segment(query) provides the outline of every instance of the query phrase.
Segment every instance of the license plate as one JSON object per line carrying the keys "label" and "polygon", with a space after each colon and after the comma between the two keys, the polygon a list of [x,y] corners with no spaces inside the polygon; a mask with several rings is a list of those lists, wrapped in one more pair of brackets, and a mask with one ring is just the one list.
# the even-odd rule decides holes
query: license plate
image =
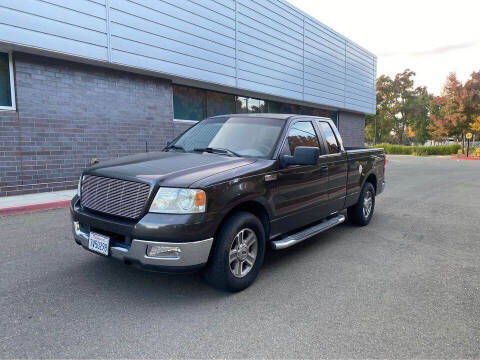
{"label": "license plate", "polygon": [[92,232],[90,232],[89,239],[89,249],[91,250],[107,256],[109,255],[109,244],[110,238],[107,236]]}

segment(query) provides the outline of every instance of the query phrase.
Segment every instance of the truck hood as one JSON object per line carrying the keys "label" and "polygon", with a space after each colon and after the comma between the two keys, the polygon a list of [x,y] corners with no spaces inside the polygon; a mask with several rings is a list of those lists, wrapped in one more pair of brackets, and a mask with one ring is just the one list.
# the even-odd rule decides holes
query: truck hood
{"label": "truck hood", "polygon": [[144,181],[153,184],[157,183],[162,186],[177,187],[187,187],[196,182],[216,174],[228,171],[254,163],[256,159],[231,157],[221,155],[204,153],[160,152],[153,152],[144,154],[134,155],[103,162],[92,167],[83,173],[85,174],[115,178],[133,181],[138,180]]}

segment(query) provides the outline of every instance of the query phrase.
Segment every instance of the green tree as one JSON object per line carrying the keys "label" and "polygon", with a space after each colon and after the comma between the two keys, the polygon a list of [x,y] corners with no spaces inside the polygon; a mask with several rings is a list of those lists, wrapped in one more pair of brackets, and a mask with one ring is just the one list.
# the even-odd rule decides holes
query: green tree
{"label": "green tree", "polygon": [[395,133],[398,144],[404,144],[409,140],[405,138],[405,133],[408,127],[411,127],[413,120],[412,114],[416,111],[415,106],[415,99],[414,79],[415,73],[407,68],[405,71],[396,75],[393,84],[393,89],[396,99],[396,103],[393,108],[396,112],[395,119]]}
{"label": "green tree", "polygon": [[429,94],[426,87],[417,87],[415,90],[415,94],[409,101],[411,104],[408,117],[411,117],[410,125],[414,133],[414,138],[415,142],[423,145],[426,141],[432,138],[429,129],[431,119],[430,118],[430,114],[434,105],[433,102],[433,96]]}
{"label": "green tree", "polygon": [[376,97],[377,101],[376,114],[367,116],[366,119],[366,140],[373,143],[378,142],[387,142],[391,141],[391,134],[394,127],[396,108],[397,105],[394,90],[393,80],[389,77],[385,75],[381,75],[377,80],[377,90]]}

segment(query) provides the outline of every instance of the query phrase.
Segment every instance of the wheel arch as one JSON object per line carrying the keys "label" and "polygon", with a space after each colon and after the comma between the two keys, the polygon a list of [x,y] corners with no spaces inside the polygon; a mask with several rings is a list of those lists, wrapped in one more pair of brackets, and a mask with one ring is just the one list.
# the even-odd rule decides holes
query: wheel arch
{"label": "wheel arch", "polygon": [[268,242],[271,228],[270,219],[271,218],[266,206],[259,201],[255,200],[247,200],[243,202],[238,204],[237,204],[228,210],[221,220],[215,232],[215,239],[223,225],[234,213],[241,212],[248,212],[254,215],[260,220],[263,225],[265,232],[265,238]]}
{"label": "wheel arch", "polygon": [[375,195],[377,192],[377,188],[378,182],[376,174],[372,171],[366,176],[365,175],[365,179],[362,185],[362,189],[368,181],[369,182],[372,183],[373,186],[375,191]]}

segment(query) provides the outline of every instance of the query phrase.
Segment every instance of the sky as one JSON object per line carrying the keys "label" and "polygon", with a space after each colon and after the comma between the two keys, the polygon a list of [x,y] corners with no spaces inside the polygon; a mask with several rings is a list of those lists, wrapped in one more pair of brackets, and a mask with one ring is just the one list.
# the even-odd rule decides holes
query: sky
{"label": "sky", "polygon": [[292,4],[378,56],[378,75],[384,74],[392,76],[408,68],[416,72],[416,86],[427,86],[429,91],[439,95],[450,72],[456,72],[460,81],[465,82],[473,71],[480,71],[480,0],[400,0],[287,0]]}

